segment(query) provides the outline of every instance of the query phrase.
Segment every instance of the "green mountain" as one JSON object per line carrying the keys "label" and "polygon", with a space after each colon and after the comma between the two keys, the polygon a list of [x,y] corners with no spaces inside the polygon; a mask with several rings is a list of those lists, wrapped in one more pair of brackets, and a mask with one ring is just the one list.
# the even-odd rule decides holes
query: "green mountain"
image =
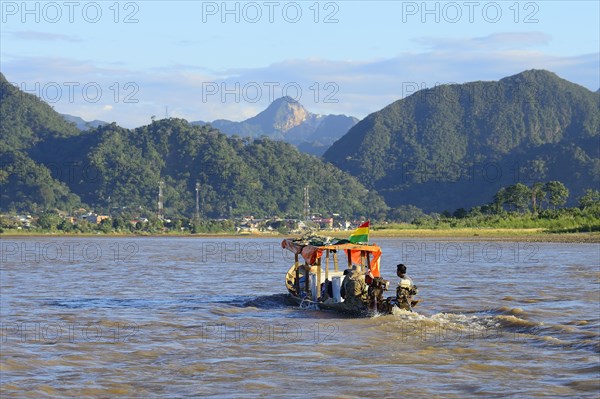
{"label": "green mountain", "polygon": [[200,184],[199,193],[203,215],[214,217],[251,214],[258,216],[280,214],[301,215],[303,207],[303,187],[309,185],[312,211],[326,213],[337,212],[348,216],[357,215],[375,216],[386,211],[385,203],[373,190],[369,191],[352,176],[312,156],[301,153],[292,145],[267,139],[245,139],[227,136],[209,126],[193,126],[183,119],[165,119],[134,129],[125,129],[113,123],[81,132],[46,104],[29,94],[21,92],[1,77],[2,145],[0,149],[3,162],[0,177],[2,183],[0,210],[41,210],[51,208],[69,209],[85,203],[98,209],[145,209],[153,213],[156,207],[159,182],[164,182],[164,202],[166,216],[190,216],[194,214],[196,184]]}
{"label": "green mountain", "polygon": [[229,137],[208,126],[193,126],[181,119],[167,119],[132,130],[111,125],[95,130],[100,142],[90,147],[83,162],[97,173],[97,178],[72,187],[87,202],[100,200],[102,204],[114,206],[139,205],[154,209],[159,181],[165,182],[164,198],[167,214],[192,214],[195,204],[195,184],[200,183],[199,197],[205,214],[215,217],[249,214],[261,216],[280,214],[301,214],[303,203],[303,186],[310,185],[312,210],[326,213],[337,212],[347,215],[364,214],[374,215],[384,210],[385,204],[377,194],[368,192],[355,178],[314,157],[300,153],[290,144],[264,139],[253,140]]}
{"label": "green mountain", "polygon": [[390,207],[412,204],[429,211],[453,210],[462,207],[466,208],[489,202],[498,188],[520,182],[529,183],[557,180],[565,183],[575,198],[586,188],[600,185],[600,121],[599,94],[560,78],[553,73],[541,70],[531,70],[496,81],[446,85],[420,91],[366,117],[326,151],[324,159],[358,177],[365,186],[382,194]]}
{"label": "green mountain", "polygon": [[62,208],[79,204],[79,198],[70,191],[66,184],[54,178],[50,169],[29,156],[28,151],[49,140],[76,136],[80,133],[76,126],[67,122],[46,103],[34,96],[23,92],[8,82],[0,72],[0,158],[1,162],[0,175],[0,210],[26,209],[33,211],[49,208]]}
{"label": "green mountain", "polygon": [[0,126],[0,133],[2,137],[2,144],[14,150],[26,149],[45,139],[55,137],[66,137],[78,135],[79,131],[75,125],[68,122],[50,106],[37,97],[23,92],[8,82],[4,75],[0,73],[0,112],[2,119]]}

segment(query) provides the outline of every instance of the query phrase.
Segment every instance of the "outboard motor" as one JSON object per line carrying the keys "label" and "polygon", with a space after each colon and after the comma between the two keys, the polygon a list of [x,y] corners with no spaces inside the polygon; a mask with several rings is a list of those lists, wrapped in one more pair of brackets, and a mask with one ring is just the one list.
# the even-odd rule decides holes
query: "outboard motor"
{"label": "outboard motor", "polygon": [[382,313],[385,309],[383,296],[384,292],[388,289],[389,285],[389,281],[385,280],[380,277],[375,277],[369,286],[368,291],[369,308],[375,310]]}

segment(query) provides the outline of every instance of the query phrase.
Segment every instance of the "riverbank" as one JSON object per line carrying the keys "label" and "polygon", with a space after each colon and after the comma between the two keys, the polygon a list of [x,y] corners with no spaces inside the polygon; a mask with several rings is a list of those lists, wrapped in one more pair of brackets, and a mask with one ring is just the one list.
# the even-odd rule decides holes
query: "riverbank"
{"label": "riverbank", "polygon": [[[422,239],[432,239],[448,241],[508,241],[531,242],[557,242],[580,243],[600,243],[600,232],[578,233],[552,233],[540,228],[524,229],[465,228],[433,229],[373,229],[369,232],[371,241],[381,238]],[[155,234],[145,233],[76,233],[50,232],[10,230],[0,234],[0,238],[21,237],[46,237],[50,236],[65,237],[146,237],[201,238],[267,238],[271,237],[278,238],[289,237],[285,235],[274,232],[258,232],[250,234],[220,233],[199,233],[195,234],[171,233]],[[341,238],[349,237],[350,231],[322,230],[315,233],[320,235]]]}
{"label": "riverbank", "polygon": [[395,229],[375,230],[370,234],[373,239],[380,237],[413,238],[428,238],[452,241],[457,240],[463,241],[467,240],[478,241],[509,241],[532,242],[545,242],[600,243],[600,232],[595,232],[583,233],[579,232],[569,233],[556,233],[548,232],[544,229],[537,228],[531,229],[499,229],[456,228],[452,229]]}

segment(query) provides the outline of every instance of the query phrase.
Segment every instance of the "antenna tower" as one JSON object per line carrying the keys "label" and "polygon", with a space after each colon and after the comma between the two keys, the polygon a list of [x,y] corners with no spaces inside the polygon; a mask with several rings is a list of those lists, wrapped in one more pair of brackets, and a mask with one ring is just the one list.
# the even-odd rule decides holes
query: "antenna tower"
{"label": "antenna tower", "polygon": [[163,197],[163,190],[164,182],[159,180],[158,204],[158,206],[157,215],[159,219],[163,219],[164,217]]}
{"label": "antenna tower", "polygon": [[304,207],[303,211],[304,217],[305,220],[309,220],[310,211],[309,196],[309,187],[308,185],[304,187]]}

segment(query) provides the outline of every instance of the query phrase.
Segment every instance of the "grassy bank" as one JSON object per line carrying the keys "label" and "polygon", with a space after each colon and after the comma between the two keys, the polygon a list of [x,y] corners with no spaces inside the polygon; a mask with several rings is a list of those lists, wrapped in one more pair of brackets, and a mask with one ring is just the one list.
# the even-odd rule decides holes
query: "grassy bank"
{"label": "grassy bank", "polygon": [[552,233],[540,228],[518,229],[492,228],[451,228],[449,229],[395,229],[375,230],[370,234],[374,238],[380,237],[417,238],[437,238],[451,240],[487,240],[520,241],[555,242],[600,242],[600,232],[594,232]]}
{"label": "grassy bank", "polygon": [[[551,233],[541,228],[519,229],[493,228],[442,228],[432,229],[408,227],[409,228],[388,228],[384,229],[370,228],[370,241],[374,241],[378,238],[426,239],[481,241],[520,241],[543,242],[586,242],[593,243],[600,242],[600,232],[595,232]],[[319,234],[340,238],[350,232],[332,231],[320,231]]]}
{"label": "grassy bank", "polygon": [[[370,238],[372,242],[379,238],[428,239],[472,241],[509,241],[595,243],[600,243],[600,232],[565,232],[553,233],[541,228],[516,229],[498,228],[439,228],[433,229],[419,228],[409,225],[401,229],[396,227],[383,229],[375,227],[370,229]],[[169,232],[160,234],[141,233],[99,233],[75,233],[10,230],[0,234],[1,238],[18,237],[144,237],[221,238],[283,238],[291,235],[272,233],[239,234],[225,233],[206,233],[190,234]],[[321,235],[339,238],[345,238],[350,235],[351,231],[327,230],[322,230],[315,233]]]}

